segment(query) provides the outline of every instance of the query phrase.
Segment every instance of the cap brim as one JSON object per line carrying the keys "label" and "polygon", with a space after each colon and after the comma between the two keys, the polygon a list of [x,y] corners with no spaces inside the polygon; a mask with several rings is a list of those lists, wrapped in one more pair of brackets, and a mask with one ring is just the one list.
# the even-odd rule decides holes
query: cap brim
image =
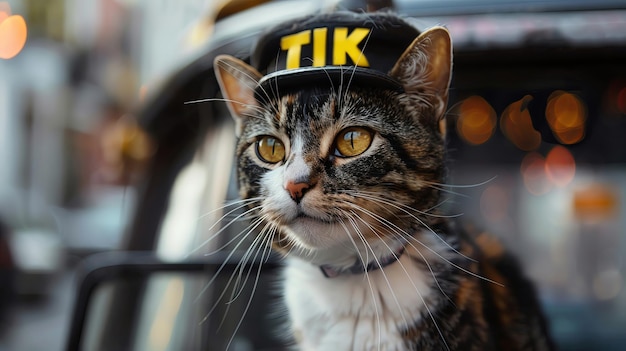
{"label": "cap brim", "polygon": [[404,88],[400,82],[394,78],[379,71],[361,67],[353,66],[348,67],[338,66],[326,66],[324,67],[305,67],[294,69],[278,71],[268,74],[261,79],[255,91],[255,96],[257,100],[262,101],[281,96],[292,92],[296,90],[319,87],[327,87],[344,90],[351,87],[370,88],[395,91],[399,93],[404,92]]}

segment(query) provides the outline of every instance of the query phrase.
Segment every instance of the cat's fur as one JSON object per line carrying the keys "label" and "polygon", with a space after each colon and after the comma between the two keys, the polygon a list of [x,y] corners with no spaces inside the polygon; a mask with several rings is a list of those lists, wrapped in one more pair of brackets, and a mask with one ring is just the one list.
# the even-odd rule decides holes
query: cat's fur
{"label": "cat's fur", "polygon": [[[532,286],[522,275],[515,261],[490,236],[459,229],[453,219],[440,212],[444,184],[445,132],[444,119],[451,73],[452,49],[447,29],[437,27],[424,32],[410,45],[389,74],[402,83],[405,92],[401,93],[349,84],[331,87],[308,87],[259,102],[254,95],[254,90],[262,76],[256,69],[233,57],[220,55],[215,61],[216,73],[225,98],[237,124],[238,143],[237,150],[239,183],[241,198],[250,199],[260,229],[259,240],[271,241],[274,249],[288,257],[284,283],[284,295],[288,307],[293,337],[300,350],[548,350],[552,347]],[[371,131],[372,141],[366,151],[353,157],[341,157],[336,154],[336,135],[354,125]],[[285,149],[285,158],[273,164],[262,161],[256,149],[260,138],[266,135],[281,141]],[[342,274],[328,279],[319,267],[331,267],[338,272],[360,261],[379,267],[363,274]],[[390,258],[392,262],[386,266],[380,262]],[[295,190],[293,184],[304,184]]]}

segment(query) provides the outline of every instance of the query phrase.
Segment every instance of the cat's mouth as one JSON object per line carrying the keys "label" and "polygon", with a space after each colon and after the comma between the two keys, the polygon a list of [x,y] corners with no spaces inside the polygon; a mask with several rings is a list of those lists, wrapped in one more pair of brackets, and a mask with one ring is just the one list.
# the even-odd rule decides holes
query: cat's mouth
{"label": "cat's mouth", "polygon": [[296,215],[290,218],[284,218],[279,221],[281,226],[290,228],[299,231],[306,228],[313,230],[320,230],[326,226],[332,226],[336,224],[337,220],[332,218],[328,215],[322,216],[314,214],[310,214],[304,211],[299,210]]}
{"label": "cat's mouth", "polygon": [[280,225],[284,232],[289,237],[301,247],[317,250],[318,249],[324,249],[335,246],[340,238],[344,238],[345,232],[341,226],[329,218],[312,215],[300,211],[298,214],[287,221],[285,221]]}
{"label": "cat's mouth", "polygon": [[331,224],[336,222],[327,218],[322,218],[314,216],[309,215],[301,211],[300,211],[292,221],[292,222],[297,221],[311,221],[319,223],[327,224]]}

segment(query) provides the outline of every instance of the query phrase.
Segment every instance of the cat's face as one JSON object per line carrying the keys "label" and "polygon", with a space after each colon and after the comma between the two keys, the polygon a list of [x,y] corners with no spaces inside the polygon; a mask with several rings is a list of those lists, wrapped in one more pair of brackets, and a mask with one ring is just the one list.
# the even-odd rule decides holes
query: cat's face
{"label": "cat's face", "polygon": [[273,236],[274,247],[284,252],[297,248],[309,252],[374,240],[402,236],[417,228],[421,212],[430,211],[439,204],[437,186],[443,174],[444,140],[443,119],[450,76],[451,48],[447,30],[436,27],[420,35],[397,62],[390,75],[402,83],[405,91],[400,93],[362,86],[322,87],[311,87],[260,102],[254,98],[254,89],[261,76],[255,69],[232,57],[221,56],[216,59],[216,70],[223,94],[237,123],[238,142],[237,151],[239,184],[241,196],[247,199],[258,199],[253,204],[262,231]]}

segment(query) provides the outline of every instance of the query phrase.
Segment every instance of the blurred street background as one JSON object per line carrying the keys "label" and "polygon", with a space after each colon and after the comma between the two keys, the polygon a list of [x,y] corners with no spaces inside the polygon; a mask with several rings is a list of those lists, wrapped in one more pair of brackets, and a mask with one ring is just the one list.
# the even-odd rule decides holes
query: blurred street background
{"label": "blurred street background", "polygon": [[[0,0],[0,221],[2,225],[0,236],[0,351],[61,350],[65,345],[74,293],[73,268],[80,259],[94,252],[120,249],[124,230],[133,212],[135,193],[130,185],[137,172],[120,158],[120,149],[136,121],[134,113],[147,90],[194,54],[195,40],[202,42],[209,36],[210,25],[202,23],[221,5],[220,1],[130,0]],[[137,146],[130,155],[140,160],[149,153],[148,146]],[[9,273],[9,259],[15,268]]]}
{"label": "blurred street background", "polygon": [[[491,2],[449,0],[448,13],[437,13],[432,1],[401,1],[420,25],[447,24],[460,53],[449,116],[450,155],[453,208],[478,225],[498,234],[519,257],[538,288],[560,345],[565,350],[626,350],[626,68],[623,59],[626,46],[626,3],[615,1],[597,1],[608,6],[581,12],[571,6],[582,1],[518,1],[546,10],[527,14],[513,11],[498,15],[492,3],[489,12],[472,5]],[[142,188],[135,185],[150,176],[148,166],[157,148],[167,149],[169,145],[155,145],[136,121],[147,100],[169,81],[172,73],[201,56],[211,38],[237,31],[238,26],[279,15],[274,9],[243,19],[234,13],[263,1],[236,1],[198,0],[0,0],[0,351],[63,350],[66,341],[76,289],[75,265],[91,254],[129,248],[129,227],[137,211]],[[160,238],[154,249],[181,258],[193,251],[193,243],[202,242],[213,223],[208,219],[199,220],[208,210],[197,197],[213,189],[219,205],[230,189],[227,176],[218,176],[233,165],[221,159],[230,149],[208,139],[196,148],[215,146],[220,156],[188,159],[173,185],[164,216],[154,217]],[[568,73],[553,56],[526,62],[526,46],[537,52],[550,45],[582,49],[580,74],[562,79]],[[478,63],[495,58],[491,50],[513,52],[507,59],[528,69],[508,74],[506,65],[483,67]],[[584,66],[590,57],[605,57],[612,65]],[[196,168],[202,162],[217,175],[212,178]],[[497,72],[487,78],[470,67]],[[540,115],[544,131],[532,128]],[[212,138],[230,142],[234,139],[216,134]],[[217,18],[227,21],[222,27],[214,25]],[[489,87],[498,78],[507,82]],[[535,87],[521,78],[540,82]],[[317,1],[317,7],[334,1]]]}

